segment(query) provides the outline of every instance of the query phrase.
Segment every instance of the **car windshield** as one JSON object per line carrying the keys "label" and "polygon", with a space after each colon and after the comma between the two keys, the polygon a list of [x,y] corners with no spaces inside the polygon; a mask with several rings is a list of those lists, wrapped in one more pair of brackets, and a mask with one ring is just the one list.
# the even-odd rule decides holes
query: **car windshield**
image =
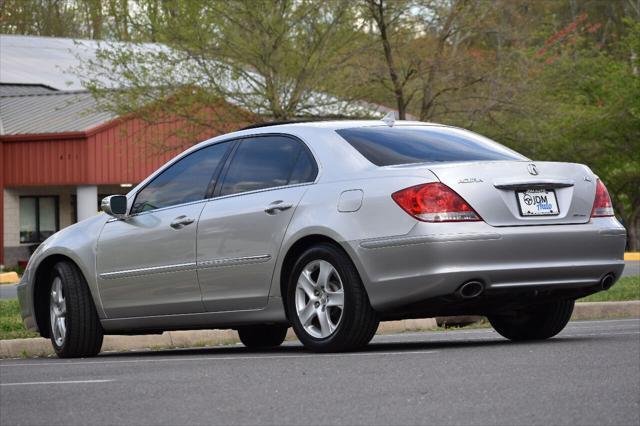
{"label": "car windshield", "polygon": [[336,130],[336,132],[371,162],[378,166],[384,166],[419,163],[471,161],[518,160],[527,160],[524,156],[496,142],[475,133],[461,129],[441,126],[407,126],[385,127],[371,127],[349,128]]}

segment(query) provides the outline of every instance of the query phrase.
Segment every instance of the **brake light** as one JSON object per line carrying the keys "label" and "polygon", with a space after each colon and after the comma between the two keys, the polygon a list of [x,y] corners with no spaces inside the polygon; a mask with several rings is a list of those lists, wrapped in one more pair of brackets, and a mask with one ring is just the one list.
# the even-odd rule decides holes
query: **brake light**
{"label": "brake light", "polygon": [[442,183],[428,183],[407,188],[399,191],[392,194],[392,198],[402,209],[415,218],[422,221],[433,222],[474,221],[481,221],[480,217],[463,198],[450,188]]}
{"label": "brake light", "polygon": [[598,179],[596,185],[596,193],[592,211],[591,217],[603,217],[614,216],[614,212],[611,200],[608,191],[606,187],[601,180]]}

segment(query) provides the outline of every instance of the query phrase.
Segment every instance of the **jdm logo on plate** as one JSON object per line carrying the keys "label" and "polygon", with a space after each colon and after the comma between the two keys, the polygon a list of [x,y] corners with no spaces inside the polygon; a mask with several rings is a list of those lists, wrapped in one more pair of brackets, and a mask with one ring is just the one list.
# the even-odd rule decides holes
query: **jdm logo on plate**
{"label": "jdm logo on plate", "polygon": [[532,190],[518,191],[517,196],[521,215],[525,216],[559,215],[559,210],[555,192],[553,190],[539,189],[530,189]]}

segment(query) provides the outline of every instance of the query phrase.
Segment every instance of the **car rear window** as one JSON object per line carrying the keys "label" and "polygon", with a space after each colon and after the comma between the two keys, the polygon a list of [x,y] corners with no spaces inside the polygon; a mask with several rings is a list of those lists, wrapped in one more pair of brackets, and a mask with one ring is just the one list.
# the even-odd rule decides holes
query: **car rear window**
{"label": "car rear window", "polygon": [[455,128],[431,126],[409,126],[381,127],[340,128],[336,132],[371,162],[378,166],[383,166],[418,163],[469,161],[496,160],[526,160],[525,157],[498,143],[472,132]]}

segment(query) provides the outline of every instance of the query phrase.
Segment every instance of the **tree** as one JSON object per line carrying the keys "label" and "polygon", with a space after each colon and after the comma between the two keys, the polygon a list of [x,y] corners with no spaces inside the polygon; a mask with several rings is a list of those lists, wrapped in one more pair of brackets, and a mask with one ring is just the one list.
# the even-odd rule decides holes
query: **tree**
{"label": "tree", "polygon": [[[392,2],[385,0],[362,0],[366,7],[365,15],[373,24],[373,32],[379,41],[379,61],[368,58],[363,63],[367,74],[376,76],[380,61],[384,62],[387,72],[386,77],[372,80],[370,93],[389,92],[387,103],[393,103],[399,111],[401,119],[410,114],[418,116],[420,120],[429,121],[435,120],[473,124],[479,117],[504,106],[509,100],[511,92],[501,87],[502,57],[498,54],[499,48],[492,44],[491,35],[513,30],[498,19],[505,9],[515,9],[507,2],[505,8],[497,8],[494,3],[478,2],[467,0],[408,0]],[[376,53],[368,54],[375,58]]]}
{"label": "tree", "polygon": [[520,109],[516,111],[504,111],[492,117],[492,121],[480,123],[482,131],[498,140],[503,141],[536,160],[567,161],[588,164],[609,189],[616,213],[628,230],[628,243],[631,250],[640,250],[640,90],[640,79],[633,69],[639,64],[628,54],[640,48],[640,22],[627,20],[625,31],[608,46],[601,45],[603,28],[597,15],[593,19],[587,14],[578,14],[574,20],[547,35],[529,57],[529,73],[527,85],[514,99]]}
{"label": "tree", "polygon": [[343,97],[333,96],[339,68],[349,59],[349,54],[358,42],[359,32],[353,26],[353,11],[347,0],[298,0],[213,2],[202,0],[164,4],[162,17],[154,16],[155,21],[133,22],[132,27],[150,25],[153,29],[154,38],[164,44],[152,46],[140,44],[106,43],[102,45],[95,60],[85,61],[77,71],[85,80],[85,85],[96,97],[101,107],[119,114],[143,114],[150,121],[176,116],[190,121],[197,127],[214,127],[229,122],[229,110],[221,116],[213,113],[224,103],[233,106],[230,110],[241,115],[240,121],[263,116],[279,120],[302,116],[340,116],[348,112],[359,114],[364,110]]}
{"label": "tree", "polygon": [[[412,99],[415,92],[407,93],[407,86],[416,75],[417,67],[410,60],[399,68],[397,56],[398,51],[391,46],[395,38],[403,38],[398,36],[402,31],[404,25],[411,25],[407,22],[411,4],[405,1],[373,0],[365,0],[366,8],[365,15],[374,22],[380,41],[396,105],[400,119],[405,121],[407,108]],[[381,78],[380,82],[384,84],[385,80]]]}

